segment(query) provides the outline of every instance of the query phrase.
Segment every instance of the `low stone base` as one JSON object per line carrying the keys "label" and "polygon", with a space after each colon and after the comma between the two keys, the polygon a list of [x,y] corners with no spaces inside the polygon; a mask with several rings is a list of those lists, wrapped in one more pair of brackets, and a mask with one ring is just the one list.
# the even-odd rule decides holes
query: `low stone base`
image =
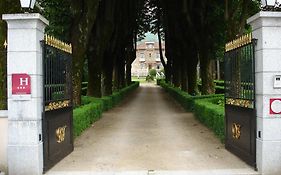
{"label": "low stone base", "polygon": [[13,166],[9,166],[9,174],[14,175],[39,175],[43,173],[43,143],[41,142],[40,144],[34,145],[25,145],[21,146],[17,145],[16,146],[8,145],[8,153],[9,157],[8,161],[8,165],[12,165]]}

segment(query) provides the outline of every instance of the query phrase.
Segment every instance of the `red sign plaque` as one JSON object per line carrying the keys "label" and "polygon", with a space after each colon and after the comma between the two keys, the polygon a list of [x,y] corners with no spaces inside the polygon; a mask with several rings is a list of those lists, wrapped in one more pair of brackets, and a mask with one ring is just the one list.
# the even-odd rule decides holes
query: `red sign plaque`
{"label": "red sign plaque", "polygon": [[22,95],[31,94],[31,77],[27,74],[12,74],[12,94],[15,95]]}
{"label": "red sign plaque", "polygon": [[272,98],[274,99],[270,99],[270,114],[281,114],[281,98]]}

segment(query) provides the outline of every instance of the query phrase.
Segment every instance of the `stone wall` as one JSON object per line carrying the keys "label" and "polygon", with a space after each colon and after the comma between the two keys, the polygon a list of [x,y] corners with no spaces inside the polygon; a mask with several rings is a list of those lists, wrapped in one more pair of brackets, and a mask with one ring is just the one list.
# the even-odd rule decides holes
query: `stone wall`
{"label": "stone wall", "polygon": [[8,111],[4,110],[0,111],[0,171],[4,171],[7,175],[7,142],[8,132],[7,134],[8,128]]}

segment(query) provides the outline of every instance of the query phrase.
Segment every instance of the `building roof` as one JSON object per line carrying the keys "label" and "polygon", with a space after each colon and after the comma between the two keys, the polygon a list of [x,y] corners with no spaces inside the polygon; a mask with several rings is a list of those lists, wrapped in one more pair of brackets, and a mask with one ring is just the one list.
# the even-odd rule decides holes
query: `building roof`
{"label": "building roof", "polygon": [[[154,45],[154,48],[153,49],[159,50],[159,42],[150,41],[146,41],[146,43],[144,40],[143,42],[139,42],[137,46],[137,50],[142,50],[151,49],[147,47],[147,45],[152,44]],[[165,49],[165,44],[166,43],[162,42],[162,49]]]}

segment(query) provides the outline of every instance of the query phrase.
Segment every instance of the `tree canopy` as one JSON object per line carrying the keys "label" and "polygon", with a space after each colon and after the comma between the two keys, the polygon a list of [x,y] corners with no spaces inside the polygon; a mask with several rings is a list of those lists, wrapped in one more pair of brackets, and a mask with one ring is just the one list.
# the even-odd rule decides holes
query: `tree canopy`
{"label": "tree canopy", "polygon": [[[174,85],[191,94],[198,93],[197,83],[198,79],[197,70],[198,63],[200,63],[200,76],[202,80],[202,86],[201,93],[204,94],[214,93],[213,74],[213,62],[218,59],[222,59],[224,51],[224,44],[229,40],[233,39],[237,36],[250,31],[249,27],[246,23],[246,19],[255,13],[259,10],[259,2],[255,0],[217,0],[219,1],[201,0],[123,0],[121,4],[118,0],[83,0],[79,1],[73,0],[39,0],[37,5],[40,12],[51,22],[47,29],[47,33],[73,44],[73,101],[75,105],[81,105],[81,87],[84,70],[86,65],[88,81],[88,95],[98,97],[105,95],[110,95],[115,90],[117,90],[131,83],[131,65],[136,57],[136,49],[137,41],[143,38],[145,33],[149,31],[158,35],[159,39],[160,49],[162,47],[161,42],[165,41],[166,55],[167,60],[164,60],[164,56],[161,49],[160,55],[161,61],[165,69],[166,81],[170,82]],[[0,2],[0,14],[20,11],[19,4],[19,0],[4,0]],[[6,39],[6,29],[5,22],[0,20],[0,45]],[[0,96],[4,96],[3,91]],[[3,64],[0,65],[3,69]]]}

